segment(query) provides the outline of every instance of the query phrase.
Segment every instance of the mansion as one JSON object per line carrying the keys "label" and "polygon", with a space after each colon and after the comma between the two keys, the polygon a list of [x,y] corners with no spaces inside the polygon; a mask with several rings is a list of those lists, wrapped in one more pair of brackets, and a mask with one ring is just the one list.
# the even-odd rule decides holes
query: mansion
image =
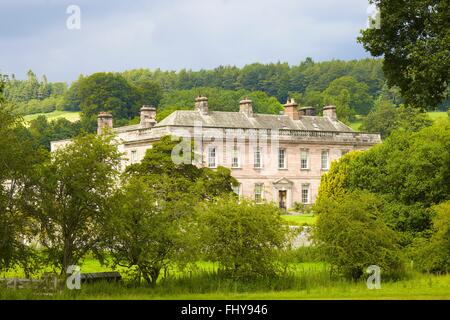
{"label": "mansion", "polygon": [[[118,141],[120,151],[124,153],[123,168],[127,165],[141,161],[152,144],[168,134],[195,141],[196,165],[214,168],[221,166],[229,168],[233,177],[239,181],[239,185],[233,188],[239,196],[254,199],[257,203],[264,200],[276,202],[281,208],[288,209],[293,207],[295,203],[312,204],[317,196],[321,175],[327,172],[332,162],[351,150],[365,150],[381,141],[380,135],[357,132],[338,120],[335,106],[327,106],[323,108],[323,116],[316,116],[314,107],[299,108],[293,99],[284,104],[284,112],[278,115],[268,114],[259,114],[254,112],[251,100],[245,99],[239,102],[240,112],[209,111],[207,97],[196,97],[194,110],[181,110],[175,111],[159,123],[156,120],[156,108],[144,105],[140,112],[140,124],[113,128],[113,118],[111,114],[103,112],[98,115],[98,131],[100,135],[105,128],[111,128]],[[51,149],[54,150],[67,144],[68,140],[51,142]]]}

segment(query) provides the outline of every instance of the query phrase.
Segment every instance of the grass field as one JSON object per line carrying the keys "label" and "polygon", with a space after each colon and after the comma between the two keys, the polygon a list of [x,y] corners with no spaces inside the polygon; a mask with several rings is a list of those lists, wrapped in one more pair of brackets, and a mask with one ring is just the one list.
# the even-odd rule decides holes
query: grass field
{"label": "grass field", "polygon": [[[439,119],[446,118],[448,118],[447,112],[437,111],[433,111],[435,112],[427,112],[431,119],[435,121]],[[357,115],[355,120],[350,123],[349,125],[352,129],[356,131],[360,131],[360,128],[362,124],[363,118],[362,120],[362,116],[358,115]]]}
{"label": "grass field", "polygon": [[[82,284],[81,290],[65,290],[45,295],[39,291],[4,289],[0,290],[0,299],[146,299],[219,299],[232,300],[247,299],[251,300],[264,299],[294,300],[301,299],[450,299],[450,275],[437,276],[413,273],[406,279],[399,281],[381,281],[381,289],[371,290],[367,288],[365,281],[352,282],[340,279],[330,279],[328,266],[323,263],[297,263],[288,275],[279,279],[272,279],[248,283],[218,278],[216,273],[211,272],[212,263],[200,263],[199,269],[191,274],[185,272],[174,273],[153,288],[144,285],[138,286],[131,286],[124,283],[110,283]],[[105,271],[110,269],[101,267],[94,259],[88,259],[82,267],[82,272]]]}
{"label": "grass field", "polygon": [[48,113],[43,113],[27,115],[23,117],[25,121],[29,122],[30,121],[37,118],[38,116],[42,115],[46,116],[49,121],[59,118],[65,118],[70,121],[73,122],[78,121],[80,118],[80,114],[79,112],[59,111],[56,111]]}
{"label": "grass field", "polygon": [[300,215],[282,215],[281,217],[290,225],[302,226],[305,225],[314,225],[317,217],[312,214],[302,214]]}

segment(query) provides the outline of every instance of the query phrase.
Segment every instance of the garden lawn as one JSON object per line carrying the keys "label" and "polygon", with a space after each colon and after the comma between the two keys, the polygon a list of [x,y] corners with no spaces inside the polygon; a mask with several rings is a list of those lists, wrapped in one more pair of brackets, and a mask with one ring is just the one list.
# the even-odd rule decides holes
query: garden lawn
{"label": "garden lawn", "polygon": [[70,121],[73,122],[78,121],[80,118],[80,113],[78,112],[62,111],[52,111],[54,112],[46,113],[42,113],[27,115],[23,117],[26,122],[28,122],[35,119],[39,116],[43,115],[46,116],[48,121],[54,120],[58,118],[65,118]]}
{"label": "garden lawn", "polygon": [[310,225],[310,226],[315,224],[317,217],[312,214],[301,214],[299,215],[283,215],[281,216],[284,221],[288,224],[297,226]]}

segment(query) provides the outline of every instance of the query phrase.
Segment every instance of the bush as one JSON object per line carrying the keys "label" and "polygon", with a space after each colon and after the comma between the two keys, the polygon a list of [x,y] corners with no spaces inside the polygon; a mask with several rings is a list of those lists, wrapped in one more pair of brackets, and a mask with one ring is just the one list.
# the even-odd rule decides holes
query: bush
{"label": "bush", "polygon": [[446,273],[450,272],[450,201],[447,201],[432,207],[432,210],[435,214],[433,221],[432,234],[429,239],[423,238],[416,239],[412,247],[413,253],[413,259],[415,259],[420,270],[422,271],[438,273]]}
{"label": "bush", "polygon": [[362,191],[356,191],[345,195],[338,199],[322,199],[315,207],[318,217],[313,237],[323,254],[325,259],[341,274],[348,278],[356,280],[363,276],[365,268],[371,265],[378,265],[384,274],[397,276],[401,274],[402,268],[402,261],[398,243],[398,236],[391,228],[386,225],[382,218],[382,214],[384,202],[374,194]]}
{"label": "bush", "polygon": [[238,201],[234,196],[216,200],[214,203],[204,203],[197,208],[199,217],[201,236],[201,241],[206,258],[219,263],[220,269],[225,275],[234,278],[252,278],[264,276],[275,276],[280,269],[277,260],[279,249],[284,248],[287,242],[288,227],[284,225],[278,208],[271,204],[258,204],[245,200]]}

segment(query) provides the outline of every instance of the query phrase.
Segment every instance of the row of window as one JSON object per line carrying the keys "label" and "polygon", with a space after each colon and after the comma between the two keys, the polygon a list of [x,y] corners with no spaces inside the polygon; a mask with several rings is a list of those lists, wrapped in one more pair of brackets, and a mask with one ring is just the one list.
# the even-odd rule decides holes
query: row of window
{"label": "row of window", "polygon": [[[308,170],[310,165],[309,162],[309,149],[300,149],[300,169],[304,170]],[[284,148],[279,148],[278,153],[278,169],[287,169],[287,150]],[[217,167],[217,151],[216,147],[209,147],[208,152],[208,167],[213,168]],[[329,150],[326,149],[321,151],[321,170],[329,170]],[[239,150],[236,148],[232,149],[231,166],[233,168],[240,168],[240,163]],[[256,148],[254,152],[253,162],[254,168],[262,168],[262,157],[260,148]]]}
{"label": "row of window", "polygon": [[[306,183],[301,185],[301,197],[300,202],[304,204],[309,204],[310,202],[310,184]],[[264,184],[262,183],[256,183],[254,186],[254,198],[255,202],[259,203],[262,202],[263,198]],[[238,195],[242,194],[241,193],[241,184],[240,184],[236,186],[233,186],[233,191]]]}

